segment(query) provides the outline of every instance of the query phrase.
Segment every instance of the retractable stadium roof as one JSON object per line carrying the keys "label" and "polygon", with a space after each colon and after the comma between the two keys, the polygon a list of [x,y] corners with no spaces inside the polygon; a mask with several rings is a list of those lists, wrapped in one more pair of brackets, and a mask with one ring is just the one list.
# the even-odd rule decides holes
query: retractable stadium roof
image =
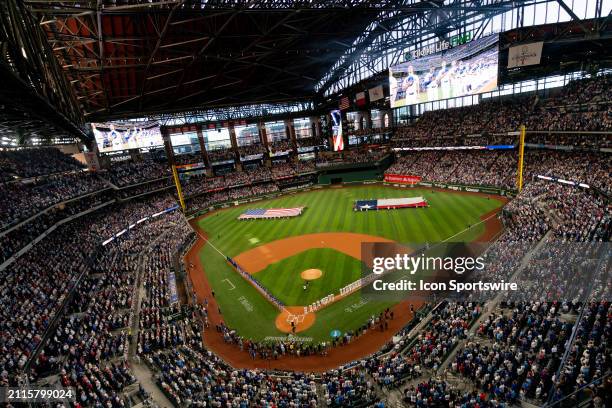
{"label": "retractable stadium roof", "polygon": [[88,0],[72,1],[24,0],[45,31],[54,53],[70,82],[87,121],[104,118],[138,116],[156,112],[179,111],[201,106],[215,106],[299,100],[312,97],[316,83],[380,12],[379,7],[388,3],[377,1],[272,1]]}

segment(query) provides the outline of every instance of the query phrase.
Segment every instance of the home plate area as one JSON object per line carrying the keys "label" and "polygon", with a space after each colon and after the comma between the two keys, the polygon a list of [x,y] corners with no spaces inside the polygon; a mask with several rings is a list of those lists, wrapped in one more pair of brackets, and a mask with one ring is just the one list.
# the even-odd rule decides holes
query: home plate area
{"label": "home plate area", "polygon": [[290,325],[292,323],[299,324],[304,322],[305,316],[304,314],[300,315],[297,315],[291,314],[287,317],[287,321]]}
{"label": "home plate area", "polygon": [[314,324],[316,316],[314,312],[304,314],[304,306],[286,306],[277,317],[275,323],[278,330],[284,333],[298,333],[306,330]]}

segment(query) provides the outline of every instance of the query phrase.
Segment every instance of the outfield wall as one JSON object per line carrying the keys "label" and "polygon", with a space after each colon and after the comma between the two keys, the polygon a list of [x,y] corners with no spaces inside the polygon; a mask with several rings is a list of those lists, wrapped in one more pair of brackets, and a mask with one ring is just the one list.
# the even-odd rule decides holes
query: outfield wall
{"label": "outfield wall", "polygon": [[[474,186],[435,182],[420,182],[413,185],[383,182],[375,179],[365,179],[361,180],[348,182],[343,182],[343,184],[365,185],[366,184],[381,184],[391,186],[407,188],[422,187],[430,187],[446,189],[454,191],[469,192],[498,195],[511,198],[516,196],[516,191],[487,186]],[[222,203],[218,203],[206,208],[193,211],[186,214],[188,220],[194,219],[206,214],[211,211],[217,210],[268,199],[272,199],[290,194],[294,194],[297,192],[310,191],[325,188],[327,186],[319,185],[311,185],[306,187],[296,187],[272,193],[255,196],[240,200],[227,201]]]}
{"label": "outfield wall", "polygon": [[377,162],[373,163],[351,163],[339,165],[321,166],[317,168],[318,172],[318,184],[333,184],[334,179],[338,179],[343,183],[376,180],[382,180],[386,169],[391,165],[393,155],[388,155]]}
{"label": "outfield wall", "polygon": [[471,192],[489,194],[510,197],[515,197],[517,193],[516,191],[494,187],[477,185],[466,185],[447,183],[422,181],[415,184],[402,184],[385,182],[384,184],[409,188],[417,186],[420,187],[432,187],[452,190],[454,191]]}
{"label": "outfield wall", "polygon": [[332,184],[333,179],[340,179],[342,183],[362,182],[363,181],[378,180],[382,179],[384,171],[378,167],[374,169],[330,172],[326,172],[319,174],[318,183],[327,185]]}
{"label": "outfield wall", "polygon": [[195,210],[186,214],[187,219],[190,220],[194,219],[206,214],[211,211],[222,209],[263,200],[271,199],[290,194],[295,194],[296,191],[309,191],[322,188],[322,187],[315,185],[311,185],[306,187],[296,187],[279,191],[277,192],[253,196],[242,200],[235,200],[218,203],[203,209]]}

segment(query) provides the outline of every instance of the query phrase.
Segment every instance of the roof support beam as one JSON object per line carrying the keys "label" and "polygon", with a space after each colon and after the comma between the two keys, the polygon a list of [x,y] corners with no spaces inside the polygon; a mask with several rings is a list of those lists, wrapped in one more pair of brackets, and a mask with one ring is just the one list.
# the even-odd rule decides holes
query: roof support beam
{"label": "roof support beam", "polygon": [[565,0],[557,0],[558,4],[569,14],[572,19],[572,20],[577,21],[579,20],[579,18],[573,11],[564,1]]}
{"label": "roof support beam", "polygon": [[143,97],[146,95],[145,92],[147,80],[147,76],[150,69],[154,62],[155,57],[157,53],[160,48],[173,16],[177,10],[184,2],[184,0],[179,0],[178,2],[174,1],[173,3],[176,3],[169,13],[167,17],[163,28],[159,35],[158,40],[154,49],[151,54],[144,72],[141,88],[140,95],[139,105],[139,109],[143,109],[142,108]]}
{"label": "roof support beam", "polygon": [[588,31],[584,25],[580,22],[580,19],[573,11],[565,2],[564,0],[557,0],[557,1],[562,9],[563,8],[574,21],[578,22],[580,27],[586,32]]}
{"label": "roof support beam", "polygon": [[229,16],[223,24],[217,31],[209,40],[198,52],[193,54],[191,62],[186,65],[183,69],[183,73],[176,86],[175,93],[175,97],[177,96],[180,90],[183,85],[187,75],[188,70],[192,67],[195,63],[206,51],[219,36],[229,25],[234,19],[238,15],[239,11],[235,11]]}

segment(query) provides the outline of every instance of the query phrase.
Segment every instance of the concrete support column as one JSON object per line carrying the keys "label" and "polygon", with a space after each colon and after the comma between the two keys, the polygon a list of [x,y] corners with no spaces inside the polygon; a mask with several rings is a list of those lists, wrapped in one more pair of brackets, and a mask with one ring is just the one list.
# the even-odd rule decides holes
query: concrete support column
{"label": "concrete support column", "polygon": [[266,125],[262,122],[258,122],[257,127],[258,125],[258,130],[261,144],[266,148],[266,151],[268,148],[268,143],[267,134],[265,126]]}
{"label": "concrete support column", "polygon": [[[381,127],[385,128],[386,127],[392,127],[394,122],[393,119],[393,111],[392,109],[388,109],[383,111],[382,112],[382,116],[381,121],[382,119]],[[384,118],[386,114],[388,119]]]}
{"label": "concrete support column", "polygon": [[297,155],[297,143],[294,125],[292,119],[285,119],[284,122],[286,130],[287,133],[288,131],[288,136],[290,140],[292,148],[294,154]]}
{"label": "concrete support column", "polygon": [[137,162],[142,161],[142,156],[139,150],[140,149],[130,149],[128,152],[132,161]]}
{"label": "concrete support column", "polygon": [[171,166],[175,164],[173,149],[169,133],[167,128],[162,128],[161,132],[165,150],[168,162]]}
{"label": "concrete support column", "polygon": [[201,125],[200,125],[198,126],[197,127],[197,134],[199,145],[200,145],[201,153],[202,158],[207,169],[210,169],[211,165],[211,164],[206,148]]}
{"label": "concrete support column", "polygon": [[258,122],[258,125],[257,123],[260,138],[260,142],[261,142],[265,149],[264,158],[264,163],[267,167],[271,167],[271,159],[270,161],[268,142],[267,134],[264,122]]}
{"label": "concrete support column", "polygon": [[311,131],[311,135],[314,139],[318,139],[320,136],[318,132],[318,127],[317,123],[318,119],[317,117],[311,117],[313,116],[309,117],[310,127]]}
{"label": "concrete support column", "polygon": [[235,131],[234,124],[233,122],[228,122],[228,129],[229,131],[232,148],[235,156],[235,161],[237,170],[242,170],[242,167],[240,159],[240,154],[238,148],[237,140]]}
{"label": "concrete support column", "polygon": [[348,139],[348,127],[349,129],[348,123],[348,119],[347,115],[348,111],[346,110],[341,110],[342,124],[342,132],[344,144],[344,150],[347,150],[349,146]]}
{"label": "concrete support column", "polygon": [[319,116],[316,119],[316,125],[317,135],[319,139],[323,139],[323,126]]}
{"label": "concrete support column", "polygon": [[372,129],[371,111],[367,110],[369,111],[366,111],[362,112],[363,116],[365,119],[365,129]]}

